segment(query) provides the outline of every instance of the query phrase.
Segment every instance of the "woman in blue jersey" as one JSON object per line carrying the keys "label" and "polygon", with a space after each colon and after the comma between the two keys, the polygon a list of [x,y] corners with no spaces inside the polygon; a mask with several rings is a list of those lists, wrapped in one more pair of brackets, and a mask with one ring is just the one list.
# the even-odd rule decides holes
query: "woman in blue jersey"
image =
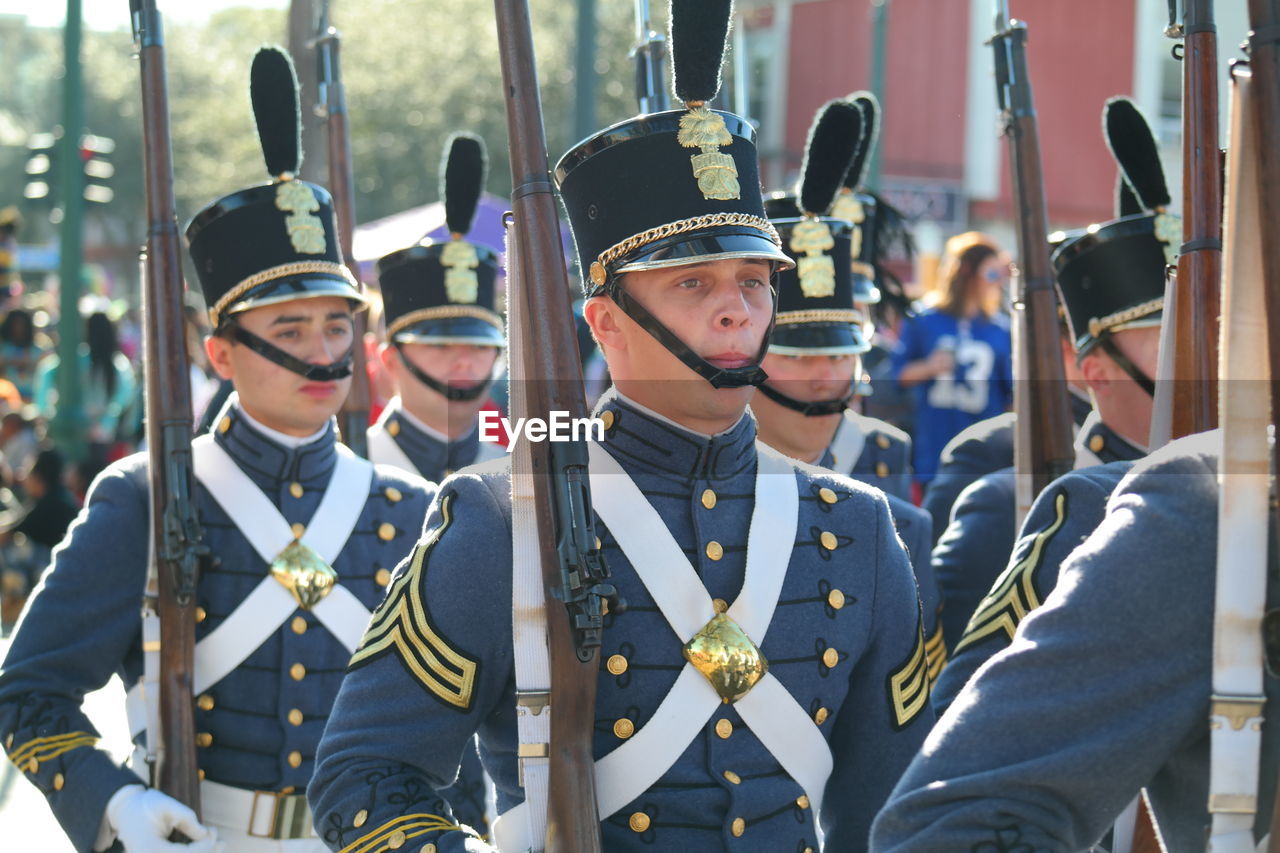
{"label": "woman in blue jersey", "polygon": [[1009,409],[1013,395],[1009,317],[1000,312],[1001,296],[1010,271],[1008,259],[987,235],[970,231],[949,240],[941,274],[943,287],[930,298],[928,307],[905,320],[894,358],[894,374],[901,386],[913,389],[916,409],[913,462],[917,481],[924,484],[933,478],[940,453],[947,442],[964,428]]}

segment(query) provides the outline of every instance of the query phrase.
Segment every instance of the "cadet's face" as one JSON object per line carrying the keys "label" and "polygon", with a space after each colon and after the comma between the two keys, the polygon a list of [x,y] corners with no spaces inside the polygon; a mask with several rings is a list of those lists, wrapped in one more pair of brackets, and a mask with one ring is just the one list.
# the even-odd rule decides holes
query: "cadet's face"
{"label": "cadet's face", "polygon": [[[651,270],[626,274],[624,286],[628,293],[697,354],[716,367],[735,368],[751,365],[759,351],[773,313],[773,296],[769,285],[771,268],[765,261],[729,259],[669,269]],[[637,325],[629,330],[628,343],[642,346],[651,343],[664,353],[665,349]],[[668,353],[671,363],[654,365],[656,373],[675,367],[673,378],[691,378],[692,372]]]}
{"label": "cadet's face", "polygon": [[[764,367],[769,376],[769,385],[787,396],[802,402],[813,402],[840,398],[847,394],[852,380],[858,373],[860,366],[860,357],[854,354],[801,356],[795,355],[784,355],[770,352],[764,359]],[[754,409],[759,398],[754,398],[752,404]]]}
{"label": "cadet's face", "polygon": [[[350,388],[351,378],[327,382],[312,381],[284,368],[240,344],[216,336],[208,339],[206,346],[211,362],[221,377],[232,380],[245,410],[264,425],[289,435],[306,436],[321,428],[341,407]],[[247,330],[297,358],[312,364],[329,364],[343,357],[351,348],[353,341],[353,316],[350,302],[340,297],[317,297],[254,308],[236,315],[235,320]]]}
{"label": "cadet's face", "polygon": [[[735,368],[752,365],[759,351],[773,315],[773,295],[770,286],[771,265],[763,260],[727,259],[673,268],[627,273],[623,280],[624,290],[698,355],[716,367]],[[725,419],[730,427],[745,407],[754,388],[714,389],[605,297],[589,300],[585,315],[604,352],[612,377],[624,394],[697,430],[712,431]]]}
{"label": "cadet's face", "polygon": [[[417,368],[432,378],[451,387],[468,388],[484,384],[490,380],[499,354],[498,348],[492,346],[457,344],[405,343],[399,346],[405,357]],[[386,348],[382,357],[384,365],[390,369],[395,377],[401,397],[411,412],[417,412],[416,406],[446,402],[444,396],[420,381],[405,368],[394,348]],[[469,402],[449,401],[450,407],[473,405]],[[485,402],[483,396],[473,402],[477,411]]]}

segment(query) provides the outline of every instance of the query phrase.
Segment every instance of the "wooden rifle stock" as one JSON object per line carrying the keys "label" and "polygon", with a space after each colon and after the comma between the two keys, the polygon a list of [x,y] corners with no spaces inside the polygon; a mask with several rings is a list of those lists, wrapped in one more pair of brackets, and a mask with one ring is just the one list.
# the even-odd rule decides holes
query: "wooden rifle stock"
{"label": "wooden rifle stock", "polygon": [[[325,110],[328,149],[329,185],[338,226],[339,246],[344,262],[356,281],[360,281],[360,270],[353,251],[355,221],[352,160],[345,94],[340,72],[340,34],[322,18],[321,33],[315,44],[319,65],[320,102]],[[367,312],[361,311],[354,316],[352,383],[341,411],[340,426],[344,441],[358,456],[367,457],[366,431],[371,407],[371,395],[364,341],[367,330]]]}
{"label": "wooden rifle stock", "polygon": [[131,0],[131,11],[141,70],[145,156],[145,187],[148,230],[144,289],[146,435],[149,451],[151,520],[158,599],[154,604],[160,624],[160,732],[149,731],[156,759],[152,780],[156,787],[199,812],[193,693],[195,630],[195,592],[199,567],[209,556],[203,545],[194,498],[191,450],[192,416],[188,357],[186,351],[180,245],[176,221],[167,88],[161,19],[154,0]]}
{"label": "wooden rifle stock", "polygon": [[1183,248],[1178,259],[1176,324],[1174,362],[1171,434],[1174,438],[1214,428],[1217,423],[1217,324],[1220,311],[1222,203],[1223,182],[1219,145],[1217,40],[1211,0],[1186,0],[1182,33],[1184,38],[1183,153]]}
{"label": "wooden rifle stock", "polygon": [[[598,853],[601,848],[597,811],[592,742],[599,649],[600,600],[565,581],[580,572],[566,572],[564,546],[591,561],[581,541],[593,522],[587,487],[586,445],[545,442],[531,444],[533,498],[546,597],[547,631],[551,676],[551,722],[546,853]],[[510,248],[519,280],[508,280],[508,299],[519,304],[520,322],[539,322],[536,335],[530,326],[522,330],[523,350],[510,356],[523,362],[525,411],[512,416],[548,417],[550,411],[568,412],[571,418],[587,415],[555,199],[550,179],[527,0],[495,0],[509,134],[514,238]]]}
{"label": "wooden rifle stock", "polygon": [[1015,462],[1021,491],[1028,482],[1032,488],[1024,507],[1020,500],[1020,518],[1033,498],[1053,480],[1072,470],[1074,459],[1071,412],[1061,354],[1057,304],[1049,255],[1047,212],[1036,115],[1026,63],[1026,26],[1018,21],[1007,22],[1002,9],[997,15],[997,32],[992,41],[996,51],[998,100],[1003,114],[1003,133],[1008,139],[1012,189],[1017,211],[1018,272],[1014,304],[1015,344],[1019,349],[1016,362],[1024,375],[1015,376]]}

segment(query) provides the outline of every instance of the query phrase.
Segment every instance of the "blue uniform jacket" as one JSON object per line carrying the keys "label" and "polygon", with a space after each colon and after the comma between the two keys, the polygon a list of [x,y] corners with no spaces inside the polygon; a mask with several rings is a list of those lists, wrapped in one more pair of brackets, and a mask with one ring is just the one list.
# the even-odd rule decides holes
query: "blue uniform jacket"
{"label": "blue uniform jacket", "polygon": [[[1096,842],[1142,786],[1146,787],[1162,839],[1170,853],[1199,853],[1205,846],[1218,489],[1216,473],[1222,434],[1214,432],[1181,439],[1138,463],[1113,494],[1102,525],[1064,562],[1058,584],[1043,605],[1022,622],[1011,645],[989,660],[962,689],[895,790],[874,826],[872,848],[877,851],[1078,851]],[[1266,832],[1273,800],[1277,750],[1276,728],[1264,725],[1262,779],[1255,837]],[[1267,607],[1280,604],[1273,552]],[[1278,682],[1267,677],[1268,710],[1276,706]]]}
{"label": "blue uniform jacket", "polygon": [[[118,674],[129,687],[142,675],[141,606],[146,580],[150,507],[146,454],[136,454],[110,466],[94,481],[85,506],[62,542],[25,612],[0,671],[0,736],[9,755],[22,757],[25,774],[48,798],[51,808],[77,850],[86,852],[95,840],[106,803],[119,787],[140,781],[133,771],[117,766],[106,753],[93,748],[99,735],[80,709],[83,696]],[[204,745],[197,750],[200,770],[212,781],[255,790],[305,789],[311,776],[316,747],[351,653],[307,611],[298,610],[239,667],[216,684],[197,702],[196,729]],[[333,566],[343,584],[372,610],[382,598],[390,571],[415,542],[433,489],[421,480],[386,467],[377,471],[357,526]],[[307,523],[317,507],[336,461],[336,431],[332,427],[317,441],[290,450],[272,441],[248,423],[233,402],[215,424],[215,438],[292,523]],[[206,542],[221,562],[199,579],[196,641],[217,627],[264,577],[268,568],[204,488],[194,488]]]}
{"label": "blue uniform jacket", "polygon": [[882,420],[847,410],[844,415],[846,422],[841,428],[855,427],[863,433],[865,439],[862,451],[850,470],[847,460],[836,459],[829,447],[818,463],[819,467],[830,468],[839,472],[848,471],[848,476],[878,488],[905,501],[911,500],[911,439],[905,432]]}
{"label": "blue uniform jacket", "polygon": [[[963,490],[982,476],[1014,465],[1014,427],[1017,419],[1013,412],[1006,412],[968,427],[952,439],[944,448],[941,455],[937,474],[926,489],[923,504],[932,514],[934,522],[933,543],[937,543],[949,523],[954,503]],[[1072,390],[1069,396],[1073,420],[1077,427],[1082,425],[1093,409],[1088,395]]]}
{"label": "blue uniform jacket", "polygon": [[934,709],[940,716],[974,672],[993,655],[1010,644],[1020,621],[1044,601],[1056,585],[1063,560],[1094,531],[1104,518],[1108,497],[1133,465],[1132,461],[1120,461],[1076,470],[1055,480],[1039,495],[1025,519],[1009,563],[974,611],[933,692]]}
{"label": "blue uniform jacket", "polygon": [[[935,679],[946,660],[946,650],[940,630],[942,599],[934,574],[931,561],[932,543],[930,539],[933,523],[928,511],[910,503],[911,479],[910,465],[911,443],[907,435],[886,422],[846,410],[844,417],[863,432],[866,443],[849,477],[883,489],[898,533],[909,555],[919,588],[924,615],[924,629],[929,655],[931,681]],[[819,467],[840,471],[842,466],[829,447],[817,463]]]}
{"label": "blue uniform jacket", "polygon": [[438,483],[458,469],[506,453],[499,446],[496,453],[492,452],[493,445],[486,447],[479,441],[479,428],[474,429],[465,436],[456,440],[443,440],[440,436],[430,434],[404,412],[399,397],[392,400],[379,418],[378,426],[387,432],[416,469],[418,474],[432,483]]}
{"label": "blue uniform jacket", "polygon": [[[387,606],[377,614],[369,637],[382,639],[380,652],[358,652],[335,705],[309,792],[320,835],[333,850],[378,851],[434,843],[441,853],[464,849],[465,837],[434,809],[433,787],[452,779],[462,750],[478,730],[484,764],[497,785],[499,813],[519,802],[511,628],[510,477],[505,461],[461,471],[442,485],[417,552],[399,568]],[[864,850],[871,819],[931,724],[918,598],[910,567],[880,493],[851,480],[796,462],[800,502],[796,540],[775,615],[761,649],[773,673],[817,723],[836,759],[821,817],[830,850]],[[604,850],[817,850],[815,818],[803,793],[729,705],[723,705],[705,724],[674,765],[645,793],[602,822]],[[659,512],[712,596],[731,602],[742,585],[756,466],[755,425],[749,414],[728,432],[709,438],[667,424],[610,394],[600,404],[609,427],[604,444]],[[598,679],[594,752],[600,758],[645,725],[685,665],[679,640],[602,523],[597,532],[627,610],[607,617]],[[393,606],[396,597],[427,603],[421,609]],[[423,668],[428,653],[449,666]],[[404,642],[385,642],[397,630]]]}
{"label": "blue uniform jacket", "polygon": [[936,544],[949,524],[954,503],[962,491],[982,476],[1012,466],[1014,461],[1014,434],[1015,416],[1013,412],[1005,412],[977,423],[960,432],[945,446],[940,456],[937,473],[925,490],[923,505],[932,515],[934,529],[932,541]]}

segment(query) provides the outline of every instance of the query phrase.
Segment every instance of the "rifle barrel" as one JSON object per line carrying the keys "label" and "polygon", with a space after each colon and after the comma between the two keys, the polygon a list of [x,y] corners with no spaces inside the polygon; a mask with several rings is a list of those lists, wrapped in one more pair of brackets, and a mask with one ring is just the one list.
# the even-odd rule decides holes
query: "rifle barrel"
{"label": "rifle barrel", "polygon": [[153,538],[159,594],[156,606],[160,622],[160,733],[150,732],[149,737],[162,737],[153,779],[159,789],[199,811],[193,692],[196,569],[201,555],[199,526],[192,494],[193,479],[191,453],[192,415],[182,296],[181,252],[177,230],[162,23],[154,0],[133,0],[131,8],[140,57],[145,149],[145,192],[148,227],[146,275],[143,289],[147,355],[145,376]]}
{"label": "rifle barrel", "polygon": [[1047,212],[1036,113],[1026,65],[1026,26],[1015,21],[993,39],[998,65],[1003,61],[1004,80],[998,80],[998,94],[1005,110],[1004,131],[1008,138],[1012,188],[1017,209],[1018,276],[1014,303],[1014,322],[1020,325],[1014,341],[1019,348],[1016,361],[1023,373],[1015,378],[1015,407],[1017,414],[1015,437],[1015,458],[1020,483],[1032,487],[1025,504],[1053,480],[1071,470],[1074,459],[1070,409],[1060,351],[1054,278],[1049,258]]}
{"label": "rifle barrel", "polygon": [[1183,250],[1178,257],[1178,309],[1174,331],[1176,341],[1183,343],[1174,352],[1172,438],[1212,429],[1217,424],[1217,325],[1220,307],[1222,208],[1222,164],[1219,145],[1217,43],[1211,0],[1187,0],[1185,7],[1183,144]]}
{"label": "rifle barrel", "polygon": [[[523,414],[545,417],[549,411],[568,411],[571,417],[585,416],[586,408],[576,341],[571,322],[570,290],[562,254],[558,214],[550,177],[527,0],[495,0],[510,145],[513,211],[520,281],[509,282],[510,298],[518,300],[524,318],[541,318],[537,335],[525,335],[524,352],[510,354],[526,364],[528,412]],[[592,739],[599,649],[580,657],[564,601],[555,597],[564,587],[556,533],[573,530],[572,519],[556,518],[556,507],[566,493],[559,480],[570,472],[556,467],[568,445],[548,443],[530,444],[539,550],[547,594],[547,626],[551,674],[552,712],[549,759],[549,795],[546,853],[597,853],[601,850],[596,800]],[[585,477],[585,450],[582,446],[581,468],[575,474]]]}
{"label": "rifle barrel", "polygon": [[[354,180],[345,92],[340,73],[340,35],[334,27],[326,25],[316,43],[316,47],[320,73],[319,78],[324,95],[328,149],[329,189],[333,198],[338,227],[339,247],[344,261],[355,280],[360,281],[360,272],[353,248],[356,220],[354,206]],[[371,406],[371,393],[366,366],[364,339],[367,329],[367,314],[359,311],[354,318],[352,384],[341,411],[340,424],[344,442],[359,456],[368,457],[366,432]]]}

